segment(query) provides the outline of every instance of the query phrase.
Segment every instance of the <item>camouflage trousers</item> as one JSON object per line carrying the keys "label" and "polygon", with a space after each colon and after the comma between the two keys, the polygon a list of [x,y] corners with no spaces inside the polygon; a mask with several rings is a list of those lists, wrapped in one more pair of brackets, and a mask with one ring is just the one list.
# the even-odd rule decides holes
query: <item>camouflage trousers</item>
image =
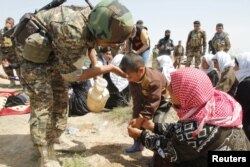
{"label": "camouflage trousers", "polygon": [[67,120],[68,93],[68,90],[59,72],[58,66],[54,65],[50,65],[46,63],[41,64],[35,63],[25,60],[24,59],[20,67],[21,71],[21,75],[23,79],[23,83],[24,91],[29,95],[30,99],[30,105],[32,111],[30,117],[30,131],[32,139],[35,145],[41,146],[45,146],[49,144],[54,142],[54,139],[58,138],[66,128]]}
{"label": "camouflage trousers", "polygon": [[[15,52],[14,48],[7,48],[3,50],[2,53],[2,60],[7,59],[10,64],[14,64],[18,62],[17,57],[15,53]],[[4,72],[8,75],[6,76],[12,77],[14,76],[14,72],[12,68],[7,67],[3,67]],[[16,69],[16,70],[18,76],[20,72],[19,69]]]}
{"label": "camouflage trousers", "polygon": [[195,58],[195,67],[198,68],[201,63],[201,58],[202,54],[201,56],[201,51],[196,51],[194,52],[189,52],[187,56],[186,67],[190,67],[191,63],[192,65],[193,57]]}
{"label": "camouflage trousers", "polygon": [[174,67],[176,68],[180,68],[182,56],[174,56]]}

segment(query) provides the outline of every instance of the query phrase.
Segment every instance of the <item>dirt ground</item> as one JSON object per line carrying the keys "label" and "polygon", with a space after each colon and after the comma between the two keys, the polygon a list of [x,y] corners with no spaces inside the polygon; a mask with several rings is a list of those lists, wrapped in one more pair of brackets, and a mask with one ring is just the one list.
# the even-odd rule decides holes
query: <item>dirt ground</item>
{"label": "dirt ground", "polygon": [[[76,117],[70,117],[68,120],[68,127],[63,136],[63,138],[70,142],[76,144],[66,152],[64,151],[57,151],[60,163],[64,167],[139,167],[147,167],[153,154],[150,150],[145,149],[141,153],[126,154],[124,149],[130,146],[134,141],[127,135],[127,123],[122,123],[118,120],[110,119],[111,112],[106,113],[90,113],[84,116]],[[0,167],[34,167],[38,166],[39,155],[32,143],[29,133],[29,114],[24,115],[6,116],[0,116]],[[0,90],[6,90],[9,83],[7,80],[0,79]],[[176,115],[172,110],[168,117],[168,122],[172,122],[176,120]],[[79,150],[79,148],[86,148],[83,150]]]}

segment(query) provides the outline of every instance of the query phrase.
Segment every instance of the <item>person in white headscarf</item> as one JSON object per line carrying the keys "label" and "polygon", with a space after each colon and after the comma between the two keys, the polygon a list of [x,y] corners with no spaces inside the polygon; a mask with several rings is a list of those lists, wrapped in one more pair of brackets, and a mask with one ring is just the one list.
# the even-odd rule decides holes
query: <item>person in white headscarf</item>
{"label": "person in white headscarf", "polygon": [[170,73],[176,70],[174,69],[176,68],[174,68],[172,59],[169,56],[163,55],[161,56],[160,56],[156,58],[158,63],[158,65],[160,68],[160,70],[164,75],[169,82],[170,80]]}
{"label": "person in white headscarf", "polygon": [[244,53],[243,53],[236,55],[235,61],[235,65],[236,77],[239,82],[236,93],[235,98],[241,105],[243,109],[243,128],[249,140],[250,140],[250,52],[246,52]]}
{"label": "person in white headscarf", "polygon": [[234,67],[234,63],[229,54],[223,51],[220,51],[216,53],[213,58],[214,65],[215,69],[216,67],[220,73],[221,76],[219,81],[217,85],[216,84],[216,89],[223,91],[231,95],[232,96],[236,95],[235,94],[238,83],[238,82],[235,75]]}
{"label": "person in white headscarf", "polygon": [[214,67],[213,60],[212,62],[213,55],[211,54],[207,54],[203,56],[202,59],[201,65],[200,69],[206,73],[211,81],[214,88],[216,86],[219,80],[219,78],[218,73]]}

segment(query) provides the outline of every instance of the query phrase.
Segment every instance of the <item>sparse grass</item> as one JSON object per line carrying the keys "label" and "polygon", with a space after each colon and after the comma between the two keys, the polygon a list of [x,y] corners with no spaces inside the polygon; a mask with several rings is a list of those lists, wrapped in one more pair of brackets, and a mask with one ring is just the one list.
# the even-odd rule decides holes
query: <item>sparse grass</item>
{"label": "sparse grass", "polygon": [[71,158],[67,158],[63,159],[63,167],[90,167],[91,165],[85,162],[84,161],[84,157],[80,156],[82,155],[76,154]]}
{"label": "sparse grass", "polygon": [[119,107],[115,108],[111,111],[109,115],[107,115],[108,119],[117,121],[121,123],[124,123],[129,121],[132,117],[132,110],[131,106],[127,106],[129,107]]}

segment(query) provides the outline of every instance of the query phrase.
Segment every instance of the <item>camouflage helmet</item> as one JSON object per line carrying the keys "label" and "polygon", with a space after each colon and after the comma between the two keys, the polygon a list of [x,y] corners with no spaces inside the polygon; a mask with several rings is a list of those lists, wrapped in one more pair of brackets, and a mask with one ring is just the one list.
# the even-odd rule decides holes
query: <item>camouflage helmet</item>
{"label": "camouflage helmet", "polygon": [[116,43],[121,43],[125,41],[128,38],[132,31],[134,27],[132,16],[130,12],[125,6],[121,4],[119,0],[104,0],[95,6],[95,7],[92,11],[89,16],[89,20],[88,27],[89,29],[96,39],[105,40],[109,42]]}

